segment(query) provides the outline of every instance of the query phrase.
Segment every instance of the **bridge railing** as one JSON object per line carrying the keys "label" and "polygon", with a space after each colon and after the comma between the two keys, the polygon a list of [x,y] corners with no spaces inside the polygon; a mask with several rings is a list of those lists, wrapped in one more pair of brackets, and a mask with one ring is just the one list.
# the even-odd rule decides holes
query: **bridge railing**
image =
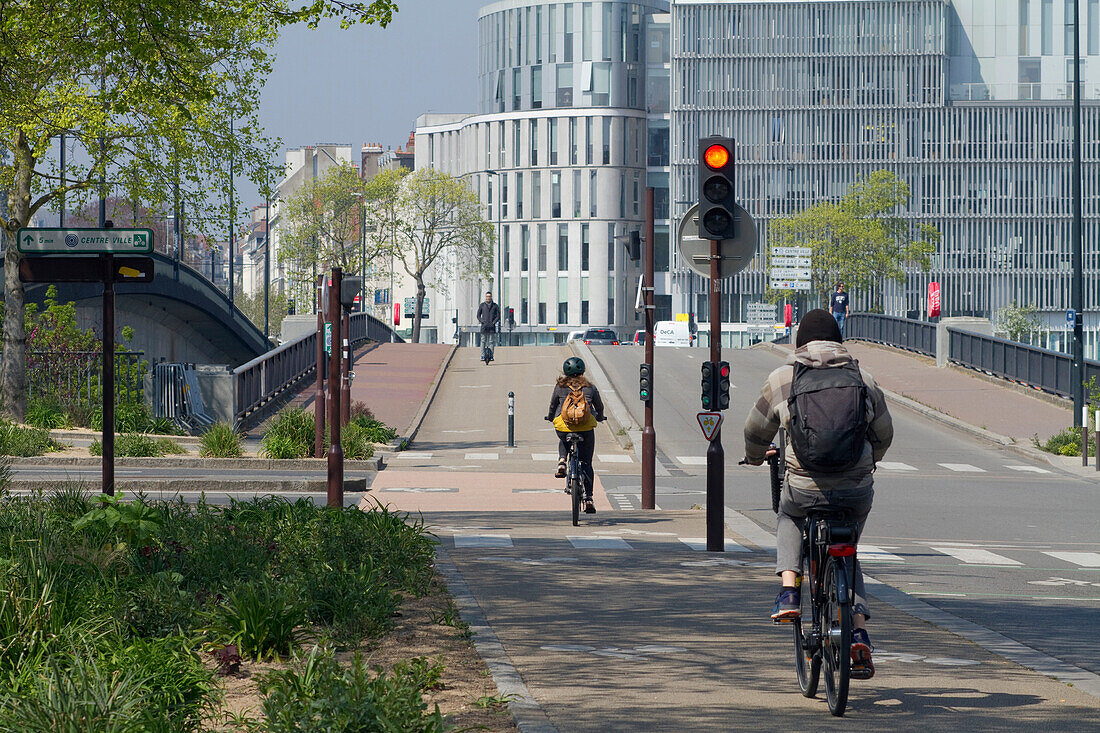
{"label": "bridge railing", "polygon": [[936,356],[936,325],[926,322],[877,314],[856,313],[846,318],[844,338],[862,340],[889,345],[931,356]]}
{"label": "bridge railing", "polygon": [[[234,369],[233,374],[235,382],[235,419],[239,422],[299,385],[302,381],[316,373],[317,332],[311,332],[288,342]],[[369,314],[355,312],[350,319],[350,342],[355,346],[367,341],[387,342],[394,337],[390,328],[382,321]],[[404,341],[398,335],[396,341]]]}
{"label": "bridge railing", "polygon": [[[67,407],[81,407],[90,411],[101,405],[102,351],[61,352],[33,350],[27,352],[27,391],[29,399],[57,403]],[[114,356],[115,382],[115,392],[119,402],[141,402],[143,398],[143,380],[148,367],[143,352],[116,352]]]}

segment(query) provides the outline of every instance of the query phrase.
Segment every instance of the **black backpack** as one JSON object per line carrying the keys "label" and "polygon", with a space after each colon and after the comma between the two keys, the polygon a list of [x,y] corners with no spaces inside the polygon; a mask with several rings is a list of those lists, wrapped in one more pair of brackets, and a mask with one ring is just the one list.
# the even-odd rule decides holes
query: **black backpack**
{"label": "black backpack", "polygon": [[835,473],[847,470],[856,465],[862,456],[868,428],[866,409],[867,388],[862,379],[857,363],[853,361],[840,367],[812,367],[799,363],[794,364],[794,376],[788,404],[791,417],[789,431],[792,448],[802,467],[812,473]]}

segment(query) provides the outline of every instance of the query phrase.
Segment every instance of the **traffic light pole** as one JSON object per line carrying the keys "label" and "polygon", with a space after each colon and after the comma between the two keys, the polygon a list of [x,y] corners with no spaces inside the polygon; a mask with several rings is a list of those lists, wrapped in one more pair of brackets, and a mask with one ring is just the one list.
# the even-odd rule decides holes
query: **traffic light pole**
{"label": "traffic light pole", "polygon": [[[652,376],[654,346],[653,342],[655,311],[654,268],[654,188],[646,188],[646,244],[644,293],[645,315],[645,363],[651,365],[650,370]],[[653,408],[653,385],[651,384],[649,398],[644,401],[644,425],[642,433],[642,510],[655,510],[655,434]]]}
{"label": "traffic light pole", "polygon": [[[721,441],[721,426],[719,425],[711,439],[707,452],[706,523],[706,550],[713,552],[724,552],[724,453]],[[710,257],[709,303],[710,317],[710,361],[717,367],[721,360],[721,328],[722,324],[720,296],[721,292],[720,263],[720,240],[711,240]],[[710,409],[718,409],[717,404]]]}
{"label": "traffic light pole", "polygon": [[343,487],[344,479],[343,453],[341,443],[341,399],[340,390],[341,378],[342,347],[341,308],[340,291],[342,274],[340,268],[333,268],[331,272],[331,285],[328,293],[329,297],[328,308],[332,331],[328,367],[329,371],[328,418],[330,438],[327,461],[328,474],[327,481],[327,506],[342,509],[344,505]]}

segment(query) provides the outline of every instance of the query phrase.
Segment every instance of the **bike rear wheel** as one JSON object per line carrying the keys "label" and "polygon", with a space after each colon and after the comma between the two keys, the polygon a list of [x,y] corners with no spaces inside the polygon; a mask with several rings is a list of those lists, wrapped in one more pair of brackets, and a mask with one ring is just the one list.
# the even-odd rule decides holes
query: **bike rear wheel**
{"label": "bike rear wheel", "polygon": [[822,654],[824,658],[826,695],[830,712],[835,716],[842,716],[845,711],[848,696],[850,676],[852,620],[849,599],[841,596],[839,574],[846,573],[846,564],[841,560],[832,557],[827,561],[823,581],[823,594],[824,602],[822,623],[823,629]]}
{"label": "bike rear wheel", "polygon": [[793,622],[796,671],[801,691],[805,697],[814,697],[818,688],[822,661],[819,644],[815,640],[813,634],[813,611],[811,585],[813,581],[810,572],[809,558],[802,558],[802,582],[800,592],[801,617]]}
{"label": "bike rear wheel", "polygon": [[581,479],[579,473],[579,468],[575,458],[570,462],[569,479],[569,483],[572,506],[572,522],[573,526],[579,526],[579,520],[581,501]]}

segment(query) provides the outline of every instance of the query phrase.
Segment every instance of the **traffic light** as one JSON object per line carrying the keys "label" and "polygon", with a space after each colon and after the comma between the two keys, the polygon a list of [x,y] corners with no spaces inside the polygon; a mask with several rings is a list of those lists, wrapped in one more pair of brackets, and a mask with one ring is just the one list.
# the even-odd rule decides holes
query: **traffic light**
{"label": "traffic light", "polygon": [[636,230],[629,233],[629,240],[628,253],[630,261],[637,261],[641,259],[641,233]]}
{"label": "traffic light", "polygon": [[639,396],[642,401],[647,401],[651,399],[652,395],[652,365],[648,363],[641,363],[639,371]]}
{"label": "traffic light", "polygon": [[699,139],[698,172],[699,190],[698,235],[700,239],[709,240],[732,239],[736,234],[736,208],[734,185],[734,139],[726,137],[713,136]]}
{"label": "traffic light", "polygon": [[703,410],[710,411],[715,409],[716,401],[716,374],[715,363],[708,361],[704,361],[701,367],[702,374],[701,385],[701,403]]}
{"label": "traffic light", "polygon": [[721,410],[728,409],[730,400],[729,396],[730,384],[730,366],[728,362],[723,361],[718,364],[717,375],[717,409]]}
{"label": "traffic light", "polygon": [[363,284],[363,279],[358,276],[346,276],[341,279],[340,297],[341,304],[345,309],[350,310],[354,304],[358,295],[360,294]]}
{"label": "traffic light", "polygon": [[514,313],[514,307],[507,307],[507,326],[510,330],[514,329],[515,324]]}

